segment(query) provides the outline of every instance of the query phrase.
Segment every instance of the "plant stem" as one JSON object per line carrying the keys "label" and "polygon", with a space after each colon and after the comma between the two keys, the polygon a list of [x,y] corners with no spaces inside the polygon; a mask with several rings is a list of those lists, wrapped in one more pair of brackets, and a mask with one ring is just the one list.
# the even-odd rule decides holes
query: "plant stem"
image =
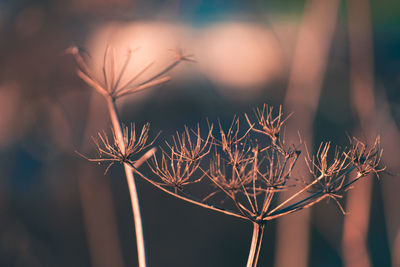
{"label": "plant stem", "polygon": [[263,236],[265,224],[261,223],[261,224],[253,222],[253,233],[250,250],[246,267],[256,267],[258,262],[259,254],[260,253]]}
{"label": "plant stem", "polygon": [[[146,267],[146,260],[144,239],[142,221],[137,191],[133,174],[131,167],[127,163],[123,163],[129,190],[130,195],[135,228],[136,238],[138,255],[139,267]],[[117,109],[116,104],[114,99],[108,96],[107,101],[107,105],[114,132],[117,139],[120,150],[123,153],[125,153],[125,143],[122,128]]]}

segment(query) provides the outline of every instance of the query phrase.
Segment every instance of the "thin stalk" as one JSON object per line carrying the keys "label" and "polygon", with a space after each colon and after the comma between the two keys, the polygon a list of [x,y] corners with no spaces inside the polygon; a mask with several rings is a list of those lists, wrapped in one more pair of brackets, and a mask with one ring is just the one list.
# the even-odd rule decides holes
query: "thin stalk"
{"label": "thin stalk", "polygon": [[[244,219],[248,220],[250,217],[244,213],[240,207],[241,206],[238,207],[239,211],[244,215],[239,214],[235,212],[224,209],[207,203],[204,203],[200,200],[195,200],[193,196],[187,197],[178,194],[168,190],[152,180],[147,177],[136,169],[135,166],[131,166],[135,172],[148,182],[159,189],[168,194],[188,202],[197,205],[201,207],[220,212],[225,214]],[[190,194],[184,193],[188,196]],[[237,202],[234,203],[237,204]]]}
{"label": "thin stalk", "polygon": [[261,223],[261,224],[254,222],[253,225],[253,233],[250,250],[246,267],[256,267],[258,262],[263,236],[265,224]]}
{"label": "thin stalk", "polygon": [[311,183],[309,184],[305,187],[300,190],[284,201],[268,213],[268,215],[269,215],[280,209],[283,206],[299,195],[306,191],[315,184],[321,180],[325,177],[322,173],[320,176]]}
{"label": "thin stalk", "polygon": [[[131,167],[127,163],[123,163],[129,190],[130,196],[134,221],[138,255],[139,267],[146,267],[146,262],[145,247],[141,214],[137,191],[133,174]],[[119,148],[122,153],[125,153],[125,146],[122,129],[115,101],[112,97],[107,97],[107,105],[110,117],[115,135],[118,141]]]}

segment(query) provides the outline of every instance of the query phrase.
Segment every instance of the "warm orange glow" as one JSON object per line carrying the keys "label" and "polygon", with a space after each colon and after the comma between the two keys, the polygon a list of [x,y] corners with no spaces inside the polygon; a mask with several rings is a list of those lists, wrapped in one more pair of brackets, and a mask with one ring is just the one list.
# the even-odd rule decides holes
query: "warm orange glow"
{"label": "warm orange glow", "polygon": [[152,62],[154,63],[142,76],[138,78],[138,82],[143,81],[155,74],[170,63],[171,63],[175,55],[172,50],[182,47],[186,48],[185,37],[188,33],[187,29],[183,26],[173,24],[152,22],[120,23],[115,22],[103,26],[90,38],[88,48],[91,55],[94,68],[97,68],[100,76],[101,67],[103,64],[103,56],[107,46],[110,48],[109,56],[114,52],[116,65],[121,67],[129,49],[134,51],[127,69],[126,74],[122,81],[127,80],[129,76],[135,74]]}
{"label": "warm orange glow", "polygon": [[[189,32],[186,27],[179,25],[166,23],[150,22],[121,23],[115,22],[104,25],[97,30],[89,40],[88,48],[92,63],[92,68],[96,71],[95,75],[102,83],[102,69],[105,52],[108,46],[108,53],[107,62],[108,68],[107,72],[111,73],[110,63],[114,54],[115,68],[117,74],[121,69],[127,56],[129,50],[133,51],[132,55],[125,72],[121,80],[121,84],[123,84],[145,69],[145,71],[132,83],[136,85],[147,80],[163,70],[176,59],[176,50],[182,47],[186,48],[190,46],[187,43]],[[134,98],[127,98],[123,100],[136,101],[140,102],[145,95],[147,95],[148,90],[145,90],[137,94],[136,93]],[[168,72],[168,75],[176,77],[178,68]]]}
{"label": "warm orange glow", "polygon": [[[198,30],[185,25],[162,22],[149,22],[119,23],[115,22],[102,26],[90,39],[88,48],[93,60],[93,64],[100,78],[103,61],[103,57],[107,44],[114,49],[116,63],[121,67],[128,49],[138,49],[133,55],[124,79],[135,74],[152,62],[154,63],[137,82],[143,81],[153,75],[172,62],[175,54],[169,50],[182,48],[189,54],[193,54],[197,62],[194,67],[180,68],[175,69],[172,74],[174,79],[186,79],[194,75],[205,75],[216,84],[226,88],[234,88],[236,93],[246,89],[244,96],[249,97],[254,96],[255,89],[261,89],[263,85],[280,75],[283,69],[283,52],[274,34],[268,29],[255,24],[235,22],[231,22],[212,25],[207,28]],[[228,95],[235,96],[229,90]]]}
{"label": "warm orange glow", "polygon": [[261,86],[274,77],[279,74],[282,69],[283,58],[281,49],[276,38],[271,31],[266,28],[254,24],[234,22],[228,22],[215,25],[205,31],[198,40],[196,54],[201,59],[200,64],[209,77],[217,83],[228,86],[245,88]]}

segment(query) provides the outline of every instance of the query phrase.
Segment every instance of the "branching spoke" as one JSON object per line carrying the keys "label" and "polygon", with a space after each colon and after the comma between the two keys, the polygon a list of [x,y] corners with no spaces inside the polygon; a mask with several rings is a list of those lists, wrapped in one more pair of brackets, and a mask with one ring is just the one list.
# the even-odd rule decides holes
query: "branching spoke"
{"label": "branching spoke", "polygon": [[232,211],[217,207],[215,205],[211,205],[204,203],[200,201],[194,200],[192,198],[188,198],[175,193],[168,190],[164,188],[147,177],[139,171],[133,167],[134,171],[138,174],[144,179],[148,182],[152,184],[161,190],[180,199],[184,200],[190,203],[206,208],[220,212],[225,214],[244,219],[248,219],[248,217],[242,215]]}

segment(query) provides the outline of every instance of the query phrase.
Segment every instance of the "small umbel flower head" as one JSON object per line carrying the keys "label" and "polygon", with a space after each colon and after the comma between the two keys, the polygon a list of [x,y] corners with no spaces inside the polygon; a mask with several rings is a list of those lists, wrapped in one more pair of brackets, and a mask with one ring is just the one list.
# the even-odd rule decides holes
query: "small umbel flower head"
{"label": "small umbel flower head", "polygon": [[[210,162],[209,175],[210,179],[220,188],[222,188],[228,192],[233,196],[239,192],[252,181],[252,171],[253,171],[251,163],[253,163],[249,160],[246,160],[233,165],[229,163],[226,164],[225,160],[221,158],[221,155],[216,153],[213,158]],[[229,168],[229,171],[226,169]]]}
{"label": "small umbel flower head", "polygon": [[161,160],[157,160],[154,156],[153,164],[148,164],[153,173],[157,175],[161,180],[160,185],[174,188],[175,191],[182,190],[184,186],[195,183],[200,182],[205,175],[201,175],[200,177],[193,179],[193,176],[197,173],[200,163],[198,160],[187,160],[184,154],[175,152],[174,147],[170,147],[170,151],[168,152],[162,150]]}
{"label": "small umbel flower head", "polygon": [[330,141],[325,143],[321,143],[317,152],[315,156],[309,157],[311,156],[307,153],[308,155],[306,159],[306,163],[312,176],[315,178],[322,176],[329,179],[333,179],[347,169],[350,163],[344,153],[343,154],[337,146],[335,149],[333,155],[333,159],[331,160],[328,159],[331,146]]}
{"label": "small umbel flower head", "polygon": [[379,168],[380,160],[381,162],[382,152],[383,152],[380,145],[380,138],[378,135],[373,146],[369,147],[358,139],[354,137],[351,140],[351,147],[347,155],[350,159],[354,165],[357,170],[359,176],[365,176],[372,172],[373,173],[377,174],[386,168]]}
{"label": "small umbel flower head", "polygon": [[108,162],[109,166],[107,167],[106,172],[115,163],[128,163],[134,166],[139,159],[140,161],[140,154],[152,145],[157,137],[150,141],[149,140],[149,130],[150,124],[146,123],[143,127],[139,134],[136,130],[135,123],[132,123],[130,127],[124,126],[123,131],[124,146],[122,150],[116,135],[114,131],[112,131],[112,136],[111,140],[105,132],[98,133],[98,139],[92,138],[97,148],[99,154],[99,158],[95,159],[87,159],[95,162]]}
{"label": "small umbel flower head", "polygon": [[[273,140],[278,139],[282,127],[286,121],[290,116],[283,118],[282,106],[279,107],[278,115],[274,116],[273,113],[273,107],[264,104],[262,109],[257,108],[254,112],[258,123],[251,123],[246,113],[246,117],[248,124],[249,122],[250,127],[253,131],[258,132],[264,134],[268,136]],[[256,124],[260,127],[261,128],[256,128]]]}
{"label": "small umbel flower head", "polygon": [[173,141],[172,144],[166,143],[169,148],[171,152],[185,161],[199,161],[209,153],[212,147],[211,142],[213,127],[212,125],[209,126],[209,130],[206,138],[203,139],[200,134],[200,127],[201,126],[197,125],[197,129],[189,129],[186,125],[183,134],[176,133],[176,135],[172,137]]}

